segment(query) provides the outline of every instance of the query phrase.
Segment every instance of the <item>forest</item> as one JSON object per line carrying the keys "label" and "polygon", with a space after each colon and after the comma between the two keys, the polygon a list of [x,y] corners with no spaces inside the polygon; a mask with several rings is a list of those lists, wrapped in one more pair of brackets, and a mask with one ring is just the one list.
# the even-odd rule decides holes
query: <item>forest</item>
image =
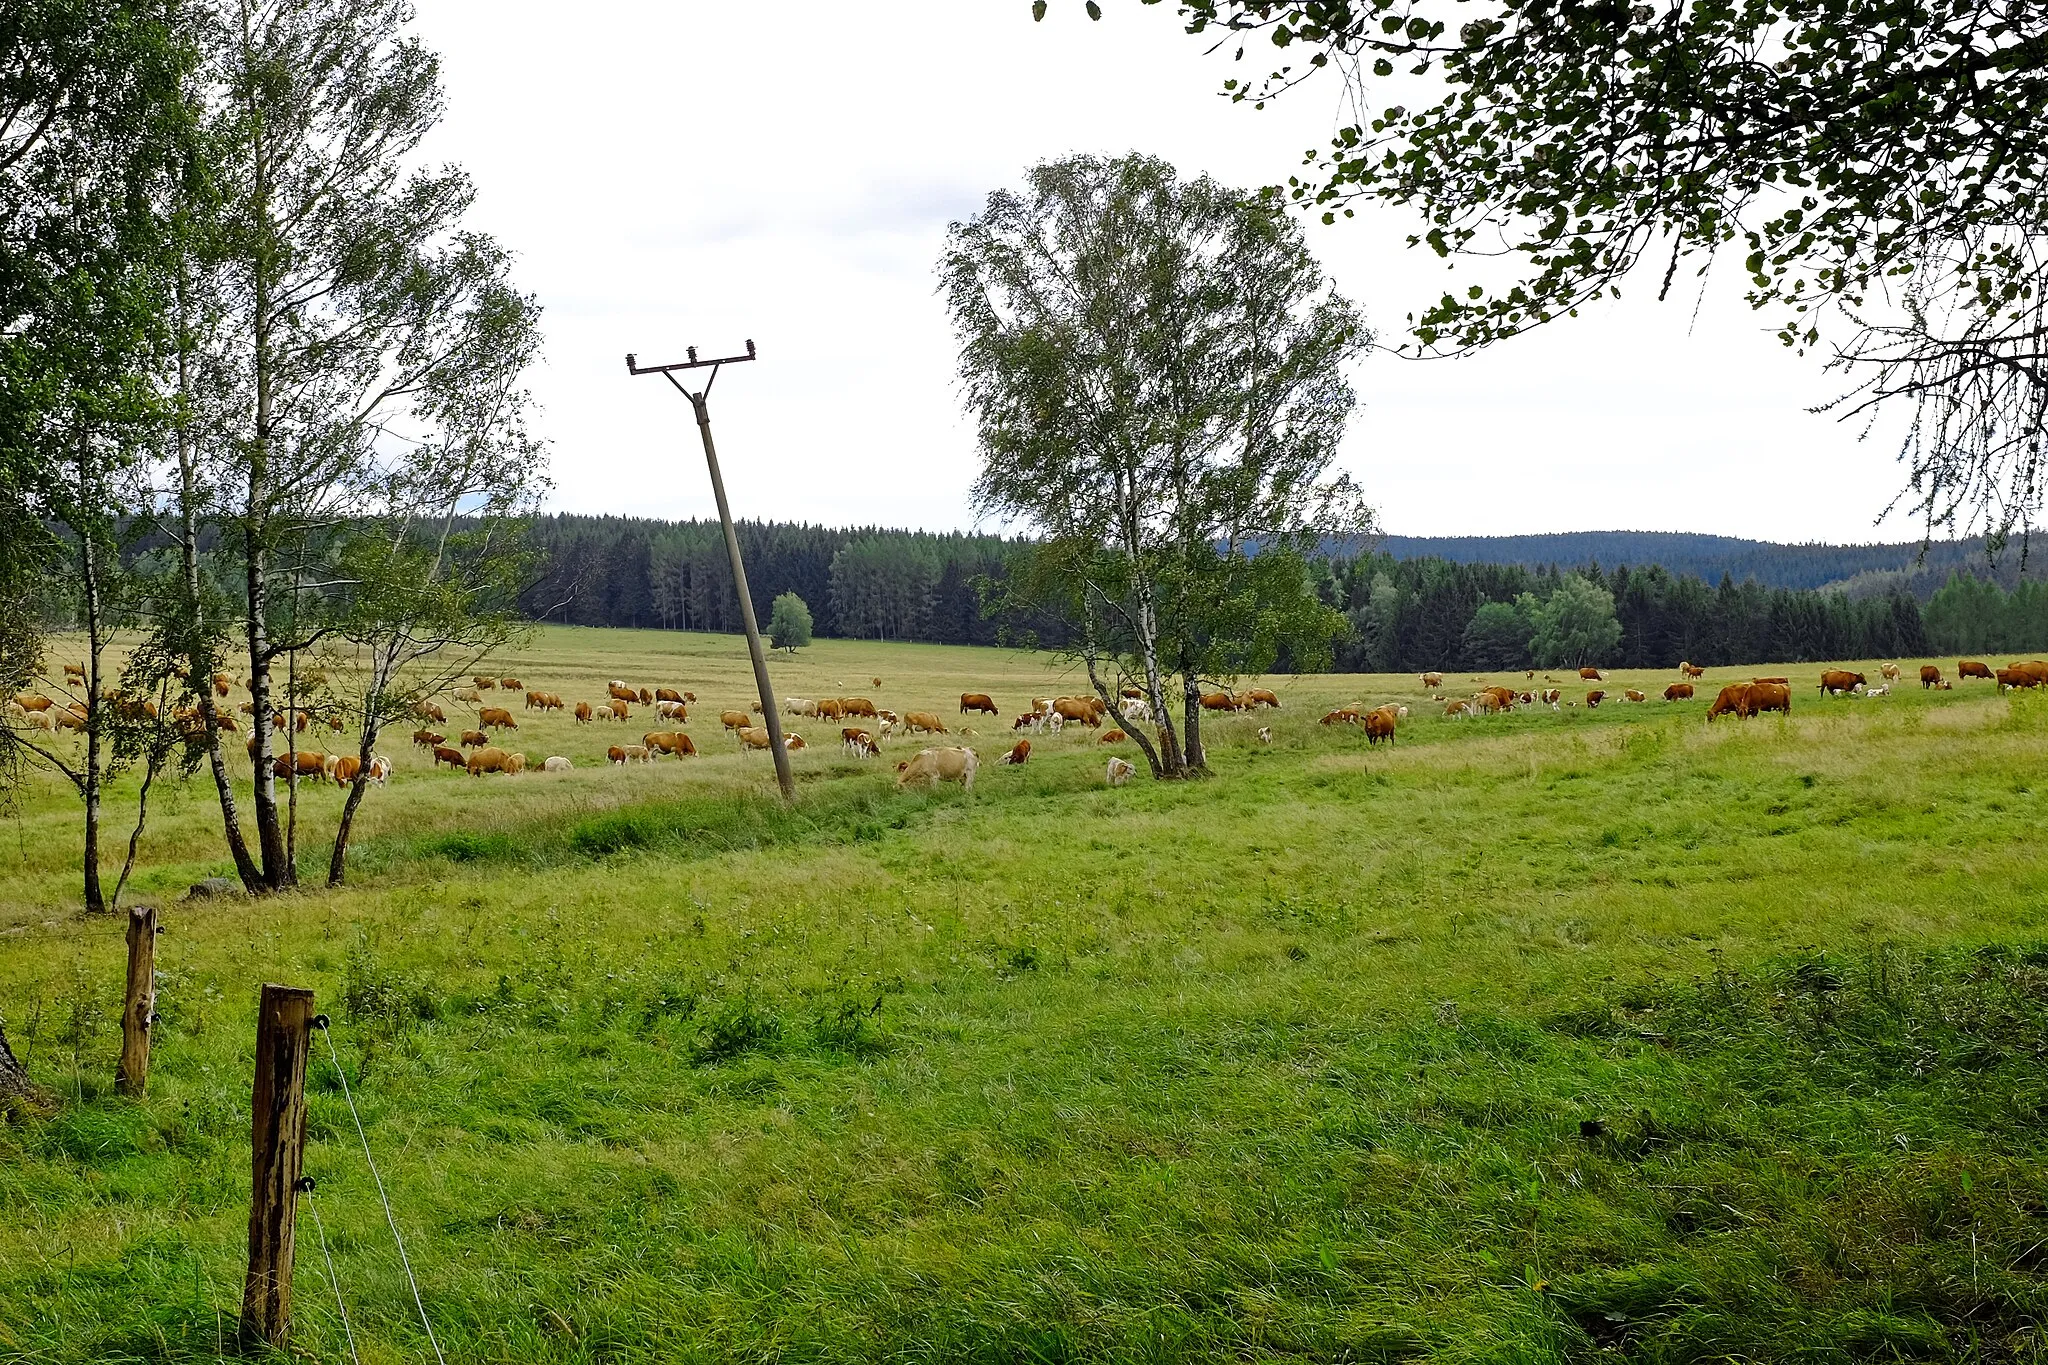
{"label": "forest", "polygon": [[[1440,555],[1402,556],[1384,550],[1314,561],[1317,595],[1344,614],[1349,629],[1334,645],[1334,666],[1343,671],[1484,670],[1594,661],[1619,668],[1668,667],[1683,659],[1710,665],[2048,649],[2048,585],[2023,579],[2010,589],[1957,568],[1925,604],[1898,585],[1871,594],[1774,586],[1724,572],[1718,582],[1658,565],[1463,563]],[[970,644],[1067,644],[1057,623],[983,611],[1027,541],[986,535],[742,522],[738,528],[757,614],[766,620],[775,597],[792,591],[810,607],[818,636]],[[737,632],[740,628],[736,595],[717,523],[561,514],[540,518],[532,526],[541,568],[520,598],[529,619],[567,624]],[[1560,586],[1580,616],[1562,637]],[[1550,640],[1538,639],[1549,616]]]}

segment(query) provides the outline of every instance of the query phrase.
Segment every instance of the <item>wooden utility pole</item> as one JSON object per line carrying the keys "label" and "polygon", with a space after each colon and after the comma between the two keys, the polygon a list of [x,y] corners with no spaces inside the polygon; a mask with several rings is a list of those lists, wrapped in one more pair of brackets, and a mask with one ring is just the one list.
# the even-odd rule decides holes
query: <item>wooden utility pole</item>
{"label": "wooden utility pole", "polygon": [[[660,373],[691,402],[699,429],[736,587],[765,726],[768,732],[780,790],[785,801],[795,800],[795,786],[775,698],[768,675],[764,649],[727,500],[708,415],[708,395],[720,366],[726,363],[741,363],[756,359],[755,343],[748,339],[746,354],[699,361],[694,347],[687,348],[688,361],[640,368],[633,353],[626,355],[630,375]],[[674,372],[706,367],[712,370],[701,393],[688,390]]]}
{"label": "wooden utility pole", "polygon": [[265,983],[261,992],[252,1097],[252,1183],[248,1264],[240,1326],[244,1343],[283,1348],[289,1334],[297,1197],[302,1169],[306,1127],[305,1081],[314,1019],[312,990]]}
{"label": "wooden utility pole", "polygon": [[155,942],[160,929],[156,907],[140,905],[131,908],[127,932],[127,974],[122,1026],[122,1050],[116,1078],[117,1092],[137,1098],[146,1093],[151,1051],[151,1032],[155,1018]]}

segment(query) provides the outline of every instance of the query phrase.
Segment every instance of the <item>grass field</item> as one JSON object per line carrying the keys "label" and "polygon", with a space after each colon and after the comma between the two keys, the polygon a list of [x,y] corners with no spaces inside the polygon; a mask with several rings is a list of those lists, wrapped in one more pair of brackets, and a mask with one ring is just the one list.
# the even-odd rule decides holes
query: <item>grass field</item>
{"label": "grass field", "polygon": [[[51,785],[31,789],[0,852],[0,1016],[34,1074],[66,1099],[56,1118],[0,1126],[0,1361],[201,1360],[232,1352],[247,1222],[249,1076],[256,986],[282,980],[317,990],[444,1352],[462,1361],[878,1360],[2017,1361],[2048,1356],[2048,857],[2043,851],[2048,699],[1969,688],[1822,701],[1816,665],[1710,672],[1702,688],[1754,672],[1794,678],[1793,716],[1703,724],[1707,699],[1443,721],[1411,677],[1275,678],[1284,709],[1213,726],[1211,780],[1107,789],[1092,734],[1043,738],[1023,770],[984,765],[974,792],[898,793],[890,777],[908,742],[865,764],[824,742],[796,757],[803,796],[785,811],[765,760],[720,741],[715,713],[750,697],[744,650],[733,637],[547,629],[501,665],[529,686],[598,702],[608,677],[695,689],[698,759],[610,770],[603,748],[659,726],[521,718],[520,748],[574,759],[574,773],[470,780],[391,742],[398,775],[367,799],[351,888],[252,902],[177,902],[190,882],[225,869],[210,790],[173,784],[146,837],[137,893],[165,904],[160,1030],[149,1098],[113,1096],[122,929],[76,912],[76,802]],[[331,1061],[315,1063],[308,1167],[363,1362],[431,1360]],[[991,691],[1007,715],[970,740],[991,760],[1027,696],[1079,688],[1029,654],[825,640],[773,669],[778,693],[951,711],[961,690]],[[349,1358],[311,1221],[301,1213],[296,1353]],[[1333,704],[1412,703],[1393,750],[1315,719]],[[340,794],[305,791],[302,868],[321,871]],[[1615,674],[1605,686],[1661,690],[1667,676]]]}

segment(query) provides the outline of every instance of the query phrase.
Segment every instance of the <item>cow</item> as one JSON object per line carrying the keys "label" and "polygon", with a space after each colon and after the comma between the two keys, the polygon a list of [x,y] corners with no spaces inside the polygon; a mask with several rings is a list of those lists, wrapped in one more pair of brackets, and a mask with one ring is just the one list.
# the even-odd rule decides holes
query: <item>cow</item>
{"label": "cow", "polygon": [[473,778],[487,772],[503,773],[507,771],[507,761],[511,756],[503,749],[492,746],[481,749],[470,755],[467,764],[467,771]]}
{"label": "cow", "polygon": [[1901,673],[1899,666],[1894,663],[1886,663],[1881,666],[1880,672],[1886,682],[1891,682],[1899,680]]}
{"label": "cow", "polygon": [[970,712],[983,713],[990,715],[999,715],[998,709],[988,694],[972,693],[962,693],[960,700],[960,714],[966,714]]}
{"label": "cow", "polygon": [[37,694],[19,694],[15,699],[17,703],[23,710],[31,712],[41,712],[48,711],[53,704],[52,699],[45,695]]}
{"label": "cow", "polygon": [[1104,733],[1097,742],[1101,744],[1113,744],[1127,742],[1129,737],[1122,729],[1112,728]]}
{"label": "cow", "polygon": [[878,719],[880,714],[871,699],[859,697],[840,699],[841,716],[848,719],[856,718]]}
{"label": "cow", "polygon": [[1993,672],[1984,662],[1975,660],[1959,660],[1957,667],[1957,678],[1964,679],[1975,677],[1995,681]]}
{"label": "cow", "polygon": [[385,786],[393,770],[392,760],[383,755],[373,755],[367,774],[367,780],[380,786]]}
{"label": "cow", "polygon": [[571,760],[564,756],[557,755],[547,757],[542,764],[542,771],[549,773],[570,771],[574,768]]}
{"label": "cow", "polygon": [[540,710],[545,709],[545,694],[534,690],[527,690],[524,695],[524,709],[531,710]]}
{"label": "cow", "polygon": [[1680,665],[1681,677],[1688,679],[1696,679],[1702,677],[1705,671],[1703,667],[1694,665],[1688,661],[1682,661]]}
{"label": "cow", "polygon": [[1426,690],[1441,688],[1444,684],[1443,674],[1435,672],[1425,672],[1420,675],[1421,685]]}
{"label": "cow", "polygon": [[841,730],[843,747],[853,756],[858,757],[876,756],[879,752],[879,747],[871,733],[867,730],[856,727],[845,727]]}
{"label": "cow", "polygon": [[1623,697],[1624,701],[1632,703],[1646,702],[1646,695],[1643,691],[1632,688],[1624,689]]}
{"label": "cow", "polygon": [[337,787],[344,788],[352,784],[362,767],[360,757],[352,755],[344,755],[336,758],[332,764],[331,775]]}
{"label": "cow", "polygon": [[655,700],[660,701],[681,702],[683,698],[679,690],[666,687],[656,689]]}
{"label": "cow", "polygon": [[771,735],[765,727],[745,726],[736,731],[744,750],[767,750],[771,748]]}
{"label": "cow", "polygon": [[600,705],[593,709],[593,718],[598,721],[611,721],[614,717],[613,705]]}
{"label": "cow", "polygon": [[1888,696],[1891,692],[1891,684],[1887,683],[1878,686],[1866,689],[1863,695],[1867,698],[1876,698]]}
{"label": "cow", "polygon": [[636,694],[623,699],[630,701],[636,700],[642,705],[652,705],[655,699],[652,688],[643,686],[637,689]]}
{"label": "cow", "polygon": [[479,722],[480,728],[517,730],[518,726],[508,710],[503,708],[488,707],[480,709]]}
{"label": "cow", "polygon": [[1864,674],[1851,672],[1844,670],[1825,670],[1820,677],[1819,690],[1822,695],[1839,695],[1853,692],[1866,686],[1867,681]]}
{"label": "cow", "polygon": [[1247,691],[1244,698],[1244,709],[1251,709],[1262,706],[1280,710],[1281,704],[1276,694],[1270,690],[1262,688],[1254,688]]}
{"label": "cow", "polygon": [[971,791],[978,763],[976,752],[968,747],[951,746],[924,749],[911,759],[899,764],[897,782],[898,787],[917,785],[935,787],[942,782],[957,782],[966,790]]}
{"label": "cow", "polygon": [[1943,681],[1941,670],[1936,665],[1922,665],[1920,672],[1920,681],[1924,690],[1934,688]]}
{"label": "cow", "polygon": [[447,724],[446,714],[442,707],[433,701],[424,701],[415,706],[415,713],[419,719],[439,724]]}
{"label": "cow", "polygon": [[1789,687],[1790,679],[1786,676],[1772,676],[1768,677],[1756,677],[1751,680],[1753,683],[1785,685]]}
{"label": "cow", "polygon": [[728,732],[734,732],[751,727],[751,715],[746,712],[729,710],[721,713],[721,720],[724,730]]}
{"label": "cow", "polygon": [[292,754],[279,755],[273,762],[273,774],[277,777],[320,777],[326,774],[326,755],[317,752],[299,751]]}
{"label": "cow", "polygon": [[1012,748],[997,760],[999,764],[1021,766],[1025,764],[1031,751],[1030,739],[1019,739]]}
{"label": "cow", "polygon": [[643,745],[631,744],[621,747],[627,761],[645,763],[651,763],[654,757],[653,752]]}
{"label": "cow", "polygon": [[476,687],[459,687],[454,689],[453,696],[457,701],[472,705],[479,705],[481,701],[481,693]]}
{"label": "cow", "polygon": [[496,688],[497,683],[495,678],[478,675],[472,677],[472,685],[479,690],[491,690]]}
{"label": "cow", "polygon": [[578,724],[586,724],[591,722],[593,715],[593,709],[588,702],[580,701],[576,704],[573,714]]}
{"label": "cow", "polygon": [[2011,663],[2012,668],[2026,671],[2039,684],[2048,686],[2048,662],[2034,660],[2023,663],[2017,662]]}
{"label": "cow", "polygon": [[913,734],[923,731],[933,733],[948,733],[947,728],[940,717],[936,713],[908,712],[905,717],[906,729]]}
{"label": "cow", "polygon": [[1785,683],[1765,681],[1751,684],[1745,695],[1744,709],[1742,713],[1745,718],[1767,711],[1778,711],[1789,715],[1791,708],[1791,693],[1789,685]]}
{"label": "cow", "polygon": [[1594,689],[1587,692],[1585,698],[1585,704],[1589,709],[1596,708],[1605,698],[1606,694],[1604,690]]}
{"label": "cow", "polygon": [[1318,722],[1323,725],[1348,724],[1358,724],[1361,719],[1361,714],[1356,708],[1346,707],[1329,712]]}
{"label": "cow", "polygon": [[489,740],[486,734],[480,730],[466,730],[461,733],[459,741],[460,746],[466,748],[479,748],[488,745]]}
{"label": "cow", "polygon": [[1692,699],[1694,692],[1693,684],[1689,682],[1672,683],[1664,690],[1663,697],[1668,702],[1684,699]]}
{"label": "cow", "polygon": [[1724,686],[1708,710],[1706,718],[1709,722],[1722,715],[1733,713],[1740,717],[1745,715],[1746,695],[1751,685],[1746,683],[1732,683]]}
{"label": "cow", "polygon": [[630,720],[632,713],[632,709],[628,702],[623,700],[614,700],[610,707],[612,719],[620,721]]}
{"label": "cow", "polygon": [[1052,713],[1064,722],[1069,721],[1088,725],[1092,728],[1099,728],[1101,721],[1101,707],[1092,699],[1063,697],[1052,700]]}
{"label": "cow", "polygon": [[609,763],[622,766],[626,763],[626,750],[620,746],[610,746],[607,750],[607,758]]}
{"label": "cow", "polygon": [[1128,761],[1117,757],[1113,757],[1108,760],[1105,771],[1105,779],[1108,786],[1121,788],[1136,771],[1135,765]]}
{"label": "cow", "polygon": [[2038,685],[2037,680],[2024,668],[2016,665],[2012,667],[1999,669],[1995,676],[1995,685],[1998,690],[2011,689],[2031,688]]}
{"label": "cow", "polygon": [[683,722],[687,720],[687,705],[679,701],[658,701],[656,705],[657,713],[662,719]]}
{"label": "cow", "polygon": [[444,742],[445,736],[441,734],[422,728],[414,731],[412,735],[412,741],[415,746],[425,750],[430,750]]}
{"label": "cow", "polygon": [[1375,745],[1383,740],[1391,745],[1395,739],[1396,723],[1392,708],[1379,707],[1365,713],[1364,725],[1369,746]]}
{"label": "cow", "polygon": [[1203,710],[1233,712],[1239,709],[1239,702],[1229,691],[1221,691],[1200,694],[1200,704]]}
{"label": "cow", "polygon": [[459,749],[437,746],[432,750],[433,766],[437,768],[444,763],[458,770],[466,767],[466,757]]}
{"label": "cow", "polygon": [[1474,711],[1472,703],[1463,699],[1457,699],[1449,702],[1446,706],[1444,715],[1448,718],[1470,718]]}
{"label": "cow", "polygon": [[524,772],[527,760],[523,753],[515,752],[509,752],[505,760],[503,770],[506,775],[518,775]]}
{"label": "cow", "polygon": [[1538,695],[1540,700],[1556,709],[1561,701],[1561,690],[1556,688],[1543,689]]}
{"label": "cow", "polygon": [[[680,756],[684,751],[680,745],[689,737],[676,732],[649,732],[643,735],[642,746],[651,754],[667,753]],[[693,742],[687,752],[696,753]]]}
{"label": "cow", "polygon": [[785,736],[784,741],[784,747],[786,751],[791,752],[801,751],[807,747],[807,742],[801,734],[792,733]]}
{"label": "cow", "polygon": [[791,716],[802,717],[816,717],[818,713],[818,703],[814,700],[787,696],[784,700],[784,713]]}
{"label": "cow", "polygon": [[842,719],[845,715],[845,705],[840,699],[822,699],[817,702],[816,715],[822,719]]}
{"label": "cow", "polygon": [[1151,719],[1151,710],[1148,702],[1142,697],[1129,697],[1121,699],[1120,716],[1126,723],[1149,723]]}
{"label": "cow", "polygon": [[1588,666],[1583,666],[1578,670],[1581,681],[1598,681],[1602,682],[1606,680],[1602,670],[1596,667]]}
{"label": "cow", "polygon": [[639,700],[637,692],[620,681],[614,680],[608,684],[607,692],[610,699],[619,701],[632,702]]}

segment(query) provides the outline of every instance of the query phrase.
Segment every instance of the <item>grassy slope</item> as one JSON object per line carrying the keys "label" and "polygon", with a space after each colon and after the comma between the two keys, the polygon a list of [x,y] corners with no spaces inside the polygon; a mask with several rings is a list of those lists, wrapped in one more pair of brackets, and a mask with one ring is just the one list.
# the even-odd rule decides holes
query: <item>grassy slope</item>
{"label": "grassy slope", "polygon": [[[1792,720],[1702,727],[1704,702],[1453,723],[1415,715],[1391,754],[1312,724],[1327,703],[1413,694],[1410,679],[1295,679],[1269,749],[1238,719],[1219,728],[1214,782],[1107,792],[1087,739],[1050,740],[1024,771],[986,768],[973,798],[896,794],[883,772],[813,749],[796,815],[763,797],[767,764],[719,752],[694,765],[478,782],[408,768],[371,802],[358,889],[274,902],[173,907],[153,1094],[138,1106],[110,1095],[119,930],[64,911],[70,808],[49,792],[30,801],[0,904],[0,1008],[36,1073],[72,1096],[57,1121],[0,1130],[0,1357],[63,1361],[210,1358],[237,1302],[246,1192],[250,1002],[261,979],[318,988],[450,1358],[489,1360],[1250,1358],[1479,1360],[2031,1358],[2042,1305],[2044,1040],[2038,795],[2048,709],[1976,692],[1798,704]],[[310,1167],[366,1361],[425,1354],[331,1064],[316,1068]],[[984,686],[1004,701],[1053,689],[1037,660],[991,652],[827,642],[776,672],[785,693],[871,692],[899,710]],[[744,657],[728,639],[549,630],[507,670],[573,699],[612,675],[693,686],[710,709],[743,697]],[[149,889],[177,887],[216,862],[197,784],[147,844]],[[322,1360],[344,1352],[310,1235],[300,1265],[299,1343]],[[525,748],[585,760],[611,736],[536,721]]]}

